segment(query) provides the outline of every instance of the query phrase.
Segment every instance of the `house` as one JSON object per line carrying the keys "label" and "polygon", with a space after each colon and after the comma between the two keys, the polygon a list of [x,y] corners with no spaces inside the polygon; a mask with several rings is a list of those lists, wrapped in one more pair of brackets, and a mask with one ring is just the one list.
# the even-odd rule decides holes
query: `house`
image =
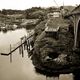
{"label": "house", "polygon": [[48,19],[49,18],[60,17],[61,14],[59,10],[56,10],[52,12],[47,14]]}
{"label": "house", "polygon": [[75,10],[74,8],[71,13],[65,16],[68,17],[71,21],[72,19],[74,30],[74,49],[79,48],[80,48],[80,5],[76,7],[75,6]]}
{"label": "house", "polygon": [[45,32],[47,37],[52,37],[56,39],[58,39],[58,36],[59,26],[55,27],[47,27],[45,28]]}
{"label": "house", "polygon": [[[67,20],[65,20],[61,17],[56,17],[54,18],[50,18],[48,19],[46,24],[45,25],[45,31],[47,35],[48,36],[52,37],[56,39],[58,38],[58,34],[60,29],[63,29],[63,33],[64,31],[68,31],[69,25]],[[55,11],[55,13],[56,13],[56,12]]]}

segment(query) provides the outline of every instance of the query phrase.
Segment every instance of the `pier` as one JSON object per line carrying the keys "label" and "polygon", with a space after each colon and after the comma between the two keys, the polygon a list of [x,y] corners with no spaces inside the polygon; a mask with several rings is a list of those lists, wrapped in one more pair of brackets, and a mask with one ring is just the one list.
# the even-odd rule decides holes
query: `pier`
{"label": "pier", "polygon": [[12,56],[13,52],[15,52],[18,48],[19,50],[19,54],[23,55],[21,56],[24,57],[24,50],[27,50],[28,54],[28,58],[29,57],[31,56],[31,52],[33,49],[32,44],[31,44],[33,41],[34,30],[33,30],[27,35],[29,36],[24,36],[20,38],[20,41],[15,44],[11,45],[13,44],[10,44],[9,51],[7,52],[0,52],[0,55],[6,56],[10,56],[10,62],[12,62]]}

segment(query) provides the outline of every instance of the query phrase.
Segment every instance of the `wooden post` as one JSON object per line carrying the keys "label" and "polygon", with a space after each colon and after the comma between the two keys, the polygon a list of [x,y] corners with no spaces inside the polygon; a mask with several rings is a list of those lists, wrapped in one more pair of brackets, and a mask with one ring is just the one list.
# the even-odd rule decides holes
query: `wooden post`
{"label": "wooden post", "polygon": [[25,49],[25,41],[23,45],[24,47],[24,51]]}
{"label": "wooden post", "polygon": [[19,48],[19,54],[21,54],[21,45]]}
{"label": "wooden post", "polygon": [[26,49],[27,43],[26,38],[25,36],[24,48],[25,51]]}
{"label": "wooden post", "polygon": [[28,39],[28,46],[30,52],[30,43]]}
{"label": "wooden post", "polygon": [[24,57],[23,45],[22,46],[22,57]]}
{"label": "wooden post", "polygon": [[26,48],[25,41],[23,45],[24,45],[24,50],[26,50]]}
{"label": "wooden post", "polygon": [[10,61],[12,64],[12,54],[10,54]]}
{"label": "wooden post", "polygon": [[22,42],[22,38],[21,41],[21,49],[22,57],[24,57],[23,47]]}
{"label": "wooden post", "polygon": [[[12,62],[12,52],[10,55],[10,62]],[[11,43],[10,45],[10,53],[11,51]]]}
{"label": "wooden post", "polygon": [[25,36],[23,40],[24,41],[23,46],[24,51],[25,49]]}
{"label": "wooden post", "polygon": [[28,50],[28,39],[26,45],[27,43],[26,47],[27,45],[27,52]]}
{"label": "wooden post", "polygon": [[74,19],[75,17],[74,22],[74,30],[75,28],[74,33],[74,49],[76,49],[78,45],[77,44],[77,37],[78,27],[77,18],[75,14]]}

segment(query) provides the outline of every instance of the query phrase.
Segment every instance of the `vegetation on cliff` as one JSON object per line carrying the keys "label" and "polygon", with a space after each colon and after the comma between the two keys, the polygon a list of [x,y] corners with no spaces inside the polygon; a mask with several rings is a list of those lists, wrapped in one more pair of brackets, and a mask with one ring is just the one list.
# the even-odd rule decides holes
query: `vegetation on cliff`
{"label": "vegetation on cliff", "polygon": [[[58,33],[57,31],[58,35],[52,36],[47,36],[47,33],[45,31],[45,25],[47,21],[48,20],[45,20],[41,22],[39,22],[41,23],[37,25],[35,29],[34,40],[34,48],[32,58],[33,63],[38,69],[47,71],[51,69],[56,70],[62,70],[66,69],[71,70],[72,67],[74,71],[75,68],[76,70],[76,66],[79,66],[80,60],[80,56],[74,52],[73,51],[73,45],[74,41],[73,34],[72,35],[71,31],[70,27],[72,26],[69,26],[69,21],[62,19],[59,18],[55,19],[50,19],[50,21],[48,25],[48,26],[52,26],[53,28],[59,25],[60,27]],[[59,37],[56,40],[55,36]],[[53,33],[54,35],[54,32]]]}

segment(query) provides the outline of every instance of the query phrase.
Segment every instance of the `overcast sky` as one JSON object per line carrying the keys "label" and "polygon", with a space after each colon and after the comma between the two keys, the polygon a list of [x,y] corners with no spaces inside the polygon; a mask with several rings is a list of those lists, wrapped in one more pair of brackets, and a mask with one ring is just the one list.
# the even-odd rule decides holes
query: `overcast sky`
{"label": "overcast sky", "polygon": [[[0,0],[0,9],[19,9],[23,10],[29,8],[37,6],[46,7],[52,6],[56,6],[55,2],[54,1],[54,0]],[[55,0],[60,7],[60,5],[63,5],[63,1],[64,3],[64,5],[73,5],[80,4],[80,0]]]}

